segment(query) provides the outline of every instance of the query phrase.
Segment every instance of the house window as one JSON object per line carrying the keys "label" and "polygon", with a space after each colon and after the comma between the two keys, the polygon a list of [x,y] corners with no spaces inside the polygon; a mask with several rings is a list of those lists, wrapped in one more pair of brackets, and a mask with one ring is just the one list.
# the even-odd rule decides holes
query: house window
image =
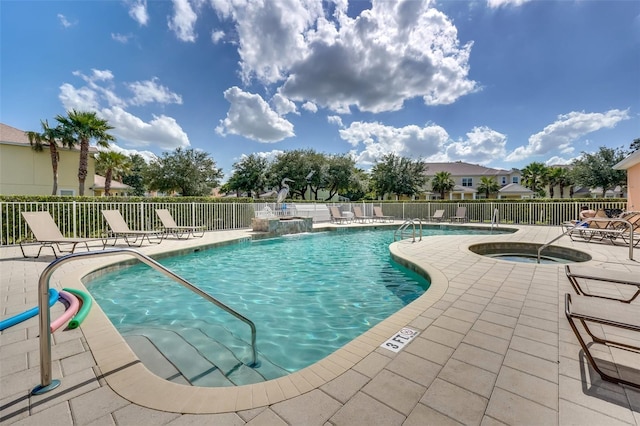
{"label": "house window", "polygon": [[519,177],[517,176],[513,176],[512,179],[512,183],[517,184],[519,183]]}
{"label": "house window", "polygon": [[507,181],[506,177],[504,176],[502,176],[502,180],[501,184],[502,186],[506,185]]}
{"label": "house window", "polygon": [[462,186],[465,187],[472,187],[473,183],[472,182],[472,178],[468,177],[470,178],[462,178]]}
{"label": "house window", "polygon": [[75,194],[75,190],[71,189],[60,189],[59,191],[59,195],[62,196],[74,196]]}

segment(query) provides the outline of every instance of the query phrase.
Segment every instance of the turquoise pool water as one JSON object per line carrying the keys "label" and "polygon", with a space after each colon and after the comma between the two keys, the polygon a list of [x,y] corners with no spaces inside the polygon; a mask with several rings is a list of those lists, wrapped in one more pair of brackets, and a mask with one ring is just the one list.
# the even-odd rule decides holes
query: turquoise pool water
{"label": "turquoise pool water", "polygon": [[[270,379],[301,369],[323,358],[422,295],[429,285],[427,280],[392,261],[387,248],[393,240],[393,231],[384,230],[350,231],[330,232],[298,235],[266,240],[248,241],[161,260],[162,264],[255,322],[260,365],[256,369],[263,377]],[[136,265],[100,276],[87,284],[88,289],[110,319],[124,336],[133,335],[157,336],[160,330],[169,330],[191,343],[201,355],[211,359],[228,350],[245,363],[250,361],[249,327],[146,265]],[[479,231],[445,229],[430,229],[429,234],[471,234]],[[176,344],[164,340],[154,345],[175,349]],[[212,345],[211,337],[218,342]]]}

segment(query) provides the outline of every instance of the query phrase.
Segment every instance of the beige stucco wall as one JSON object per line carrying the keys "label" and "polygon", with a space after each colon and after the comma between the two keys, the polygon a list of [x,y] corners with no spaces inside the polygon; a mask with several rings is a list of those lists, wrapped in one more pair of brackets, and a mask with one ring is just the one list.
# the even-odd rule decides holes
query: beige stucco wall
{"label": "beige stucco wall", "polygon": [[[0,195],[51,195],[53,184],[53,176],[50,153],[47,146],[43,152],[35,152],[30,146],[6,144],[0,144]],[[77,174],[79,162],[79,151],[75,150],[61,149],[58,167],[58,194],[63,190],[73,191],[73,195],[78,195],[78,181]],[[95,173],[95,163],[90,153],[88,165],[88,177],[85,183],[85,195],[92,196],[93,192],[90,188],[93,184],[93,177]]]}

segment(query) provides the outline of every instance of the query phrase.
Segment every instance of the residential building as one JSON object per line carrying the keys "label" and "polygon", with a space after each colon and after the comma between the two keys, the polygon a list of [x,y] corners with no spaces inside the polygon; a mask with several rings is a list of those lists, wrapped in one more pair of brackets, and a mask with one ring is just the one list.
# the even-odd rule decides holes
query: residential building
{"label": "residential building", "polygon": [[[110,196],[127,196],[129,191],[131,191],[131,187],[118,181],[112,179],[110,186]],[[105,196],[104,192],[105,190],[105,177],[96,174],[94,176],[93,185],[91,188],[93,191],[95,196]]]}
{"label": "residential building", "polygon": [[[426,175],[430,178],[427,187],[426,197],[430,199],[438,199],[440,194],[431,191],[431,182],[433,177],[440,172],[449,172],[455,183],[455,187],[448,195],[449,199],[454,200],[458,200],[484,198],[486,194],[478,192],[477,188],[481,181],[481,177],[489,177],[494,179],[501,188],[497,194],[492,194],[491,197],[502,198],[532,198],[533,194],[529,190],[519,193],[516,189],[521,188],[521,172],[517,169],[506,170],[502,169],[496,169],[474,164],[457,161],[458,162],[426,163],[427,169]],[[506,189],[510,192],[499,193],[508,186],[513,184],[519,185],[516,187],[511,186]]]}
{"label": "residential building", "polygon": [[[35,151],[30,144],[25,131],[0,123],[0,195],[51,195],[53,186],[53,175],[50,152],[47,144],[42,152]],[[59,147],[58,186],[57,195],[77,196],[79,187],[78,178],[79,150]],[[91,147],[88,164],[88,177],[84,195],[93,196],[91,177],[95,175],[95,161],[91,153],[97,152],[97,148]]]}
{"label": "residential building", "polygon": [[627,171],[627,211],[640,211],[640,150],[637,150],[620,162],[613,166],[614,169]]}

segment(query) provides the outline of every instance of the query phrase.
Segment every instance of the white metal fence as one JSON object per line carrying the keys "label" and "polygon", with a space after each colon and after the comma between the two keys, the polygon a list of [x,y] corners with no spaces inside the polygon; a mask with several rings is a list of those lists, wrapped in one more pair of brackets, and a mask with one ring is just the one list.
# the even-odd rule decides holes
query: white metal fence
{"label": "white metal fence", "polygon": [[[99,237],[107,234],[108,228],[100,211],[115,209],[120,211],[131,229],[148,230],[161,229],[160,222],[154,209],[168,209],[179,225],[204,226],[210,231],[249,228],[253,217],[267,206],[282,215],[295,215],[294,203],[287,203],[287,210],[282,211],[283,206],[272,203],[193,203],[159,202],[155,203],[134,202],[0,202],[0,245],[10,245],[33,238],[20,213],[27,211],[49,211],[62,233],[70,237]],[[343,212],[352,211],[352,205],[361,206],[364,215],[373,216],[373,205],[382,207],[383,213],[399,220],[419,218],[428,221],[437,210],[445,210],[444,220],[455,215],[458,206],[466,206],[466,220],[475,223],[490,223],[496,208],[500,224],[559,225],[566,221],[578,218],[580,207],[585,200],[560,202],[483,202],[455,203],[433,202],[413,203],[409,202],[383,203],[360,202],[356,203],[317,203],[319,207],[327,205],[339,206]],[[619,201],[588,203],[592,209],[604,208],[613,212],[626,209],[626,203]]]}

